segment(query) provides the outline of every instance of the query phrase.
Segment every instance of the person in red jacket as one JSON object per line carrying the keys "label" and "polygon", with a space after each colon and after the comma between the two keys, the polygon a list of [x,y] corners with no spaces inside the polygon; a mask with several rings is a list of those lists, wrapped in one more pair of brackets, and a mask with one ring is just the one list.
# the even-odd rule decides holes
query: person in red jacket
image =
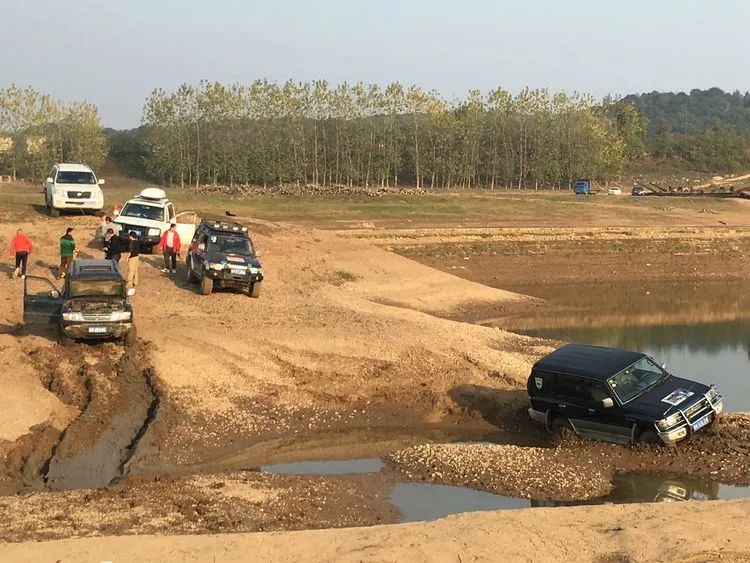
{"label": "person in red jacket", "polygon": [[22,279],[25,280],[28,256],[32,251],[33,245],[30,239],[23,234],[21,229],[18,229],[16,234],[12,239],[9,252],[9,257],[13,257],[15,254],[15,269],[12,277],[16,277],[20,274]]}
{"label": "person in red jacket", "polygon": [[178,234],[176,230],[176,224],[172,223],[169,229],[162,234],[160,242],[160,246],[163,252],[165,264],[165,267],[162,272],[176,274],[176,263],[177,259],[180,255],[181,242]]}

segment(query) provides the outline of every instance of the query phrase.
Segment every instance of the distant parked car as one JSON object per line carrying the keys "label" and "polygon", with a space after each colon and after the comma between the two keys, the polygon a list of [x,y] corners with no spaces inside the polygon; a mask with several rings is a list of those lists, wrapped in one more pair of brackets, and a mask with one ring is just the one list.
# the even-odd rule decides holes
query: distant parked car
{"label": "distant parked car", "polygon": [[60,215],[60,211],[74,209],[85,211],[100,212],[104,205],[104,197],[100,186],[105,183],[104,179],[97,179],[92,169],[82,164],[60,163],[53,166],[43,185],[43,189],[45,200],[45,205],[50,215],[55,217]]}
{"label": "distant parked car", "polygon": [[573,190],[576,195],[589,195],[591,191],[591,183],[589,179],[585,178],[581,178],[576,180],[573,187]]}
{"label": "distant parked car", "polygon": [[637,186],[633,187],[632,192],[631,191],[632,196],[645,196],[646,192],[645,188],[644,188],[640,186]]}
{"label": "distant parked car", "polygon": [[618,196],[622,194],[622,192],[620,188],[616,186],[608,188],[608,195],[611,195]]}

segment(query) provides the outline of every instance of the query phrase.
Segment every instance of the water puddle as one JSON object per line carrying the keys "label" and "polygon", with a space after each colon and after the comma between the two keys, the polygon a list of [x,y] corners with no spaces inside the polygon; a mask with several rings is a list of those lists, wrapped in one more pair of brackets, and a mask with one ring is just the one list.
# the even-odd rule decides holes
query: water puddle
{"label": "water puddle", "polygon": [[332,461],[309,461],[261,466],[261,471],[273,474],[298,475],[340,475],[355,474],[376,473],[382,470],[386,466],[380,458],[366,458],[364,459],[338,460]]}
{"label": "water puddle", "polygon": [[389,497],[390,502],[402,513],[401,522],[429,521],[453,514],[468,512],[488,511],[527,508],[531,507],[530,500],[514,497],[508,497],[462,487],[420,483],[399,483],[394,486]]}
{"label": "water puddle", "polygon": [[[388,495],[389,502],[401,512],[401,522],[428,521],[459,513],[545,507],[654,502],[669,502],[742,499],[750,497],[750,487],[724,484],[710,479],[663,474],[643,473],[616,474],[613,479],[613,489],[607,497],[577,501],[531,500],[524,498],[506,496],[459,486],[399,481],[400,475],[392,472],[396,481]],[[261,470],[268,473],[292,475],[317,475],[322,476],[364,474],[375,474],[389,470],[379,457],[329,461],[311,461],[263,466]]]}

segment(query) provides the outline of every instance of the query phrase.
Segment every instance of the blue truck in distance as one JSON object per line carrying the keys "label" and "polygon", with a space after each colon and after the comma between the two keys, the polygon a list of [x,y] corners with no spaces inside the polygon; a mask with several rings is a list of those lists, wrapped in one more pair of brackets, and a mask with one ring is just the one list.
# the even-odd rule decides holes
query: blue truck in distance
{"label": "blue truck in distance", "polygon": [[589,179],[585,178],[581,178],[576,180],[573,187],[574,193],[577,195],[589,195],[591,191],[591,183]]}

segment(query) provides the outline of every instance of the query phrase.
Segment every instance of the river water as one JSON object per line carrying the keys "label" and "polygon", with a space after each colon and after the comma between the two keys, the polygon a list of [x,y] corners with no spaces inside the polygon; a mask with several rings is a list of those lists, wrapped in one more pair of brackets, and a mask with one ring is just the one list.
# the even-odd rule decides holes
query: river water
{"label": "river water", "polygon": [[641,351],[650,355],[675,375],[717,385],[725,398],[725,409],[732,411],[750,411],[750,284],[712,282],[700,284],[649,284],[551,285],[507,288],[545,299],[549,305],[526,313],[491,321],[487,323],[525,334],[551,340],[609,346]]}

